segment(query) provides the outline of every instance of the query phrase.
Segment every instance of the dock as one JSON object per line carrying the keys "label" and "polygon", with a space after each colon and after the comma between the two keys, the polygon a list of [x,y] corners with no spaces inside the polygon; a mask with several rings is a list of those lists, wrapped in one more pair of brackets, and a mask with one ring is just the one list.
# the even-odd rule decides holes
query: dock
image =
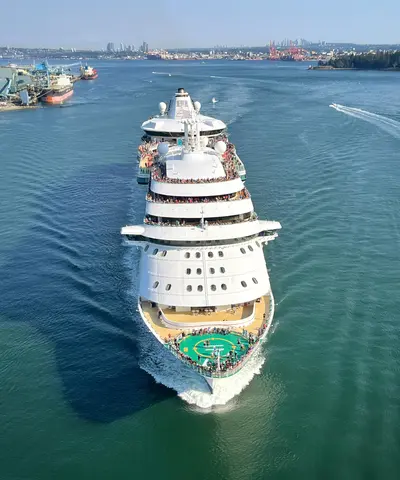
{"label": "dock", "polygon": [[8,111],[25,110],[30,110],[38,108],[38,106],[37,104],[31,105],[18,105],[11,103],[6,103],[4,104],[0,103],[0,112]]}
{"label": "dock", "polygon": [[66,79],[68,79],[70,86],[83,78],[80,72],[72,72],[71,67],[81,64],[76,64],[56,66],[51,66],[45,61],[37,65],[19,66],[12,64],[5,66],[0,66],[0,112],[24,110],[31,110],[37,108],[42,98],[48,93],[66,84]]}

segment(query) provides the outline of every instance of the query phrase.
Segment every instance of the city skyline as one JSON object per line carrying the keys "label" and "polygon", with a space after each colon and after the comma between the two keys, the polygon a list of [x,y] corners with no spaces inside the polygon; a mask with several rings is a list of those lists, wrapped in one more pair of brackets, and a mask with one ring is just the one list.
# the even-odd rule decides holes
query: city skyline
{"label": "city skyline", "polygon": [[[157,16],[152,15],[144,3],[134,4],[128,0],[120,0],[117,10],[104,0],[88,0],[83,3],[77,0],[70,0],[68,9],[62,8],[62,23],[56,5],[51,9],[47,9],[47,0],[38,0],[33,3],[27,0],[20,0],[19,6],[25,13],[18,19],[18,28],[11,22],[5,22],[0,32],[0,44],[21,47],[104,49],[110,41],[119,49],[121,44],[140,46],[144,40],[154,49],[193,48],[212,48],[216,45],[228,45],[232,47],[267,45],[271,39],[297,38],[307,38],[315,42],[323,38],[327,43],[400,44],[400,35],[397,28],[397,19],[400,14],[400,4],[394,0],[382,0],[379,4],[365,8],[365,0],[336,0],[334,8],[323,6],[316,0],[304,0],[300,3],[295,0],[287,0],[284,4],[264,2],[260,0],[250,0],[244,4],[233,5],[226,0],[219,1],[203,0],[200,9],[194,4],[183,4],[177,0],[153,0],[152,11],[157,11]],[[173,26],[179,22],[179,29]],[[41,14],[45,9],[46,17]]]}

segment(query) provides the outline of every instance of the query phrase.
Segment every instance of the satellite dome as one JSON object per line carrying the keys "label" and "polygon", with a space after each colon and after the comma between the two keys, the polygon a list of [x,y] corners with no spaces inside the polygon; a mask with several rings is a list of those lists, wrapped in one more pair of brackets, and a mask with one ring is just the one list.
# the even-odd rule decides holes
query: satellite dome
{"label": "satellite dome", "polygon": [[167,106],[165,102],[160,102],[159,105],[159,109],[162,116],[165,113]]}
{"label": "satellite dome", "polygon": [[226,146],[225,142],[221,141],[217,141],[214,147],[214,150],[221,155],[225,153],[227,147]]}
{"label": "satellite dome", "polygon": [[157,148],[158,152],[160,155],[164,155],[168,153],[169,147],[168,143],[164,142],[162,143],[160,143]]}
{"label": "satellite dome", "polygon": [[199,112],[201,108],[201,103],[199,101],[195,101],[194,104],[194,108],[196,112]]}

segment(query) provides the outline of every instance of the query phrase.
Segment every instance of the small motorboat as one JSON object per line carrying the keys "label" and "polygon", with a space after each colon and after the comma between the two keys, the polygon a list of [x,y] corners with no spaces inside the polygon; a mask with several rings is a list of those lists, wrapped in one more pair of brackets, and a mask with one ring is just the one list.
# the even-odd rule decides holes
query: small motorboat
{"label": "small motorboat", "polygon": [[217,101],[215,97],[213,97],[211,101],[213,104],[217,103]]}

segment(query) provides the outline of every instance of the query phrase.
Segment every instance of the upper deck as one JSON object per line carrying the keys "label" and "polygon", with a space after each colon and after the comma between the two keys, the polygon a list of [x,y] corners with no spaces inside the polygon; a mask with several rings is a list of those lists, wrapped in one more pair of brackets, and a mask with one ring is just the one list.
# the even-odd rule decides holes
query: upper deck
{"label": "upper deck", "polygon": [[192,309],[188,312],[178,313],[141,299],[139,303],[139,308],[142,316],[149,328],[156,336],[172,353],[189,366],[197,370],[200,374],[210,377],[225,377],[233,374],[244,365],[253,350],[259,343],[270,328],[274,311],[274,300],[270,293],[246,305],[233,305],[217,312],[210,309]]}
{"label": "upper deck", "polygon": [[200,114],[201,103],[197,102],[193,102],[190,96],[183,88],[179,88],[177,92],[168,105],[162,101],[159,106],[160,110],[160,115],[155,116],[144,122],[141,127],[148,136],[161,138],[180,138],[184,136],[184,126],[183,121],[189,119],[197,119],[200,126],[200,135],[213,136],[221,134],[226,128],[226,124],[220,120]]}
{"label": "upper deck", "polygon": [[146,225],[126,226],[121,229],[121,233],[128,241],[141,242],[151,239],[163,241],[178,242],[213,242],[218,245],[218,241],[228,240],[232,241],[237,238],[244,238],[256,235],[264,236],[266,241],[274,239],[277,235],[275,231],[281,229],[280,223],[275,221],[256,220],[246,221],[248,222],[219,225],[211,225],[206,228],[199,226],[178,226]]}

